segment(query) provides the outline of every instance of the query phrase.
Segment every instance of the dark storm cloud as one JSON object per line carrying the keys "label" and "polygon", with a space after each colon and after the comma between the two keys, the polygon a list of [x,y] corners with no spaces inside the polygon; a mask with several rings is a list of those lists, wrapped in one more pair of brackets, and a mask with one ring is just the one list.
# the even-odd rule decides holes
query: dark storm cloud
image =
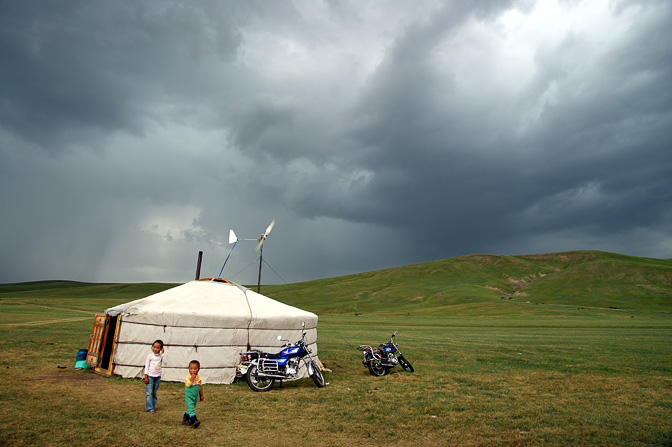
{"label": "dark storm cloud", "polygon": [[[264,254],[286,281],[297,281],[477,252],[510,254],[579,249],[599,249],[646,256],[671,257],[672,129],[672,50],[669,45],[672,7],[668,1],[626,2],[501,1],[451,2],[429,0],[412,4],[405,2],[181,2],[81,1],[0,3],[0,181],[3,218],[1,282],[50,278],[104,281],[190,280],[197,251],[206,250],[205,275],[217,275],[229,249],[227,234],[232,227],[241,238],[256,238],[273,217],[278,221]],[[224,274],[240,282],[255,283],[255,244],[240,241]]]}
{"label": "dark storm cloud", "polygon": [[[239,43],[239,37],[227,23],[226,8],[205,4],[205,8],[172,2],[94,2],[71,0],[56,4],[37,2],[4,2],[0,19],[0,58],[7,62],[1,72],[0,94],[3,98],[0,117],[5,128],[51,152],[89,137],[119,131],[142,134],[151,120],[161,119],[153,109],[157,107],[173,108],[171,119],[188,110],[192,101],[202,100],[211,86],[210,78],[197,72],[211,69],[210,59],[218,61],[231,59]],[[194,77],[206,85],[193,84]]]}
{"label": "dark storm cloud", "polygon": [[[450,63],[445,71],[437,71],[429,57],[438,40],[452,38],[453,28],[428,23],[425,28],[439,31],[437,38],[417,38],[419,31],[402,36],[374,77],[354,120],[365,123],[356,134],[372,155],[366,164],[378,174],[373,186],[379,189],[378,199],[389,203],[381,215],[370,216],[369,220],[398,225],[421,240],[429,234],[441,250],[486,251],[498,238],[511,237],[522,231],[551,232],[565,228],[597,235],[633,230],[643,223],[660,227],[669,218],[672,186],[669,176],[671,133],[662,123],[670,120],[671,100],[665,85],[672,79],[670,47],[660,46],[660,36],[668,33],[664,19],[657,17],[650,25],[632,33],[615,50],[597,51],[579,36],[567,35],[557,47],[541,48],[535,56],[532,79],[516,98],[507,99],[507,92],[493,92],[484,84],[484,95],[477,93],[463,102],[457,92],[460,87]],[[517,128],[519,120],[550,90],[554,103],[543,108],[536,121],[521,133]],[[623,61],[631,53],[637,60]],[[485,81],[497,81],[495,73]],[[445,20],[439,13],[434,20]]]}

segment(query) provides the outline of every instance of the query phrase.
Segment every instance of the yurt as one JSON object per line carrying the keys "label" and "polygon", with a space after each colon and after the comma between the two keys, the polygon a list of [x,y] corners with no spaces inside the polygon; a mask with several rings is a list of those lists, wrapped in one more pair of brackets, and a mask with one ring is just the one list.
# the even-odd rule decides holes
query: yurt
{"label": "yurt", "polygon": [[296,343],[306,331],[306,339],[313,352],[317,355],[317,315],[276,301],[232,282],[220,278],[195,280],[150,296],[113,307],[96,316],[86,362],[98,373],[108,375],[116,374],[126,378],[143,378],[144,363],[154,341],[158,339],[164,341],[165,353],[162,381],[184,381],[190,360],[197,360],[201,363],[200,377],[207,383],[233,383],[241,352],[251,349],[257,349],[268,352],[279,352],[284,342],[276,340],[279,335],[284,339]]}

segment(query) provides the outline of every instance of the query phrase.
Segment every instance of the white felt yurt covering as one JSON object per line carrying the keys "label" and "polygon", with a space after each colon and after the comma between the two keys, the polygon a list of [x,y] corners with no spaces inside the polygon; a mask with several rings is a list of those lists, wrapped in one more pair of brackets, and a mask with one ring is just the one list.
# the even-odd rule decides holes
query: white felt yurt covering
{"label": "white felt yurt covering", "polygon": [[144,362],[154,340],[160,339],[164,342],[166,359],[163,369],[162,380],[171,381],[183,381],[188,372],[188,365],[191,360],[198,360],[201,365],[200,375],[205,383],[233,383],[236,373],[236,367],[240,362],[240,353],[251,348],[275,353],[280,351],[283,343],[277,340],[278,335],[293,343],[300,339],[304,322],[307,342],[316,356],[317,315],[276,301],[231,282],[216,279],[193,281],[147,297],[107,309],[105,313],[110,316],[119,315],[119,330],[113,359],[114,373],[127,378],[138,378],[143,376]]}

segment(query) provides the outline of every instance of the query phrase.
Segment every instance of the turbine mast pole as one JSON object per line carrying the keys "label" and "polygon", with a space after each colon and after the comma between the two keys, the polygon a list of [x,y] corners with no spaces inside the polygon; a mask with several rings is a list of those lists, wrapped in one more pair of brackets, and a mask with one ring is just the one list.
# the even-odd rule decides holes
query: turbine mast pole
{"label": "turbine mast pole", "polygon": [[257,293],[260,293],[260,282],[262,266],[263,252],[263,246],[261,246],[260,249],[260,256],[259,269],[258,278]]}

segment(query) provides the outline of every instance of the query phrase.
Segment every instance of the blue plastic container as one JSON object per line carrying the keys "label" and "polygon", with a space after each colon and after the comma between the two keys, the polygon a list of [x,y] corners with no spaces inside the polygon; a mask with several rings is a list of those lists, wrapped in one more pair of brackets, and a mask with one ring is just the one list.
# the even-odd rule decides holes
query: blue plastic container
{"label": "blue plastic container", "polygon": [[76,362],[74,368],[81,369],[90,367],[86,364],[86,360],[88,353],[88,349],[80,349],[77,353],[76,358]]}

